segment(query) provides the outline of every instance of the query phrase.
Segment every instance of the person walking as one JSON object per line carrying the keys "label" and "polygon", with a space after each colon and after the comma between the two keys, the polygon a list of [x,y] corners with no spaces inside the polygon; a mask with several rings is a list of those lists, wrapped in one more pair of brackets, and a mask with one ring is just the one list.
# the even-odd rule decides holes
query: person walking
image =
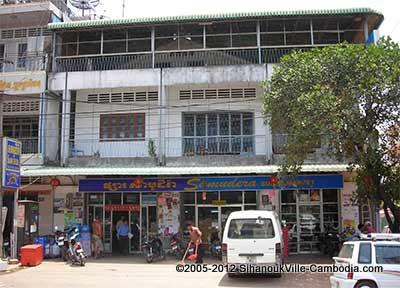
{"label": "person walking", "polygon": [[195,253],[197,253],[196,261],[195,263],[199,264],[203,263],[204,251],[204,249],[201,238],[202,237],[202,233],[199,228],[194,226],[191,224],[189,224],[188,228],[190,236],[191,242],[192,243],[195,245]]}
{"label": "person walking", "polygon": [[127,255],[128,251],[129,241],[128,233],[129,235],[129,228],[128,224],[126,220],[123,220],[122,224],[117,228],[117,235],[120,252],[120,254],[125,255]]}
{"label": "person walking", "polygon": [[100,258],[98,257],[103,257],[104,247],[103,248],[102,238],[103,232],[99,217],[97,215],[94,220],[92,224],[92,231],[93,251],[93,255],[95,259]]}

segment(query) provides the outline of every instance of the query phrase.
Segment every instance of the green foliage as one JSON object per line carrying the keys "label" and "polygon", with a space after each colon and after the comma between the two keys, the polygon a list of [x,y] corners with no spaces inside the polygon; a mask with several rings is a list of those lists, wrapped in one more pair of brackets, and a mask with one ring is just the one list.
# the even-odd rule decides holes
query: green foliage
{"label": "green foliage", "polygon": [[387,132],[390,127],[399,127],[400,119],[400,49],[398,44],[387,38],[379,41],[377,45],[366,46],[347,44],[342,44],[304,52],[297,52],[284,56],[279,66],[275,68],[271,79],[265,82],[266,90],[264,104],[265,118],[274,133],[289,133],[284,170],[289,172],[298,171],[308,154],[319,141],[328,148],[329,156],[348,163],[350,168],[355,169],[357,173],[358,191],[360,197],[367,197],[390,209],[395,216],[397,228],[400,224],[400,208],[394,204],[400,201],[400,184],[392,181],[399,181],[399,161],[393,161],[389,154],[391,143],[388,139]]}
{"label": "green foliage", "polygon": [[148,153],[150,157],[156,157],[156,154],[154,142],[151,138],[148,142]]}

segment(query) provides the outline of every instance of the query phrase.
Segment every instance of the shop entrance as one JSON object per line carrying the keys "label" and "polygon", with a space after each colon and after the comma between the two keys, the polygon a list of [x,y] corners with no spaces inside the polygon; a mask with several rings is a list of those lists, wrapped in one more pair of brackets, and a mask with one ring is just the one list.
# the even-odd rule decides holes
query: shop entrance
{"label": "shop entrance", "polygon": [[243,209],[243,205],[218,206],[212,205],[197,205],[197,217],[196,222],[203,235],[202,240],[208,243],[213,241],[217,236],[222,241],[222,234],[228,217],[230,213],[236,211],[240,211]]}
{"label": "shop entrance", "polygon": [[141,228],[142,238],[141,236],[142,241],[147,241],[153,236],[157,235],[158,230],[157,219],[157,206],[155,205],[147,205],[141,207]]}
{"label": "shop entrance", "polygon": [[311,189],[309,190],[281,190],[281,219],[286,221],[289,231],[289,251],[292,253],[320,253],[321,246],[320,239],[324,231],[340,231],[339,222],[338,189]]}
{"label": "shop entrance", "polygon": [[117,236],[117,229],[119,224],[124,220],[128,221],[129,219],[129,212],[125,211],[112,211],[112,219],[111,232],[110,230],[112,237],[112,253],[114,254],[118,254],[120,249]]}

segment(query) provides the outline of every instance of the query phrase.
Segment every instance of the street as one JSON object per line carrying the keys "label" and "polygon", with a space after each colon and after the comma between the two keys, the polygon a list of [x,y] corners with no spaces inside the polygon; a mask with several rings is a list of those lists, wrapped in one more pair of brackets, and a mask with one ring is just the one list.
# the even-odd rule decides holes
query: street
{"label": "street", "polygon": [[6,287],[9,288],[38,288],[55,287],[60,288],[81,287],[85,288],[144,287],[224,287],[285,287],[289,288],[300,287],[329,287],[329,274],[284,274],[282,278],[264,277],[257,277],[251,276],[230,278],[224,273],[214,273],[210,272],[200,273],[180,273],[176,272],[175,267],[176,263],[172,261],[161,263],[150,264],[137,262],[133,263],[130,258],[106,259],[108,258],[97,261],[89,261],[85,267],[76,266],[72,267],[60,261],[47,261],[36,267],[24,268],[18,271],[7,274],[0,274],[0,288]]}

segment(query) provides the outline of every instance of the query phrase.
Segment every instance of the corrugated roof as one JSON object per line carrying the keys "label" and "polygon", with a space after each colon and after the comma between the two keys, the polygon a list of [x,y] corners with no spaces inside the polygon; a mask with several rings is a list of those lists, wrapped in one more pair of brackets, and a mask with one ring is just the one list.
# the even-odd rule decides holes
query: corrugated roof
{"label": "corrugated roof", "polygon": [[181,22],[200,22],[216,20],[239,20],[256,18],[279,17],[311,16],[345,15],[366,14],[375,14],[383,17],[382,13],[370,8],[349,8],[345,9],[333,9],[311,10],[262,11],[258,12],[229,13],[223,14],[174,16],[158,17],[134,18],[106,19],[96,20],[74,21],[48,24],[48,28],[53,30],[62,29],[72,29],[87,28],[100,27],[139,24],[163,24]]}
{"label": "corrugated roof", "polygon": [[[266,166],[240,166],[218,167],[161,167],[139,168],[130,168],[122,167],[118,168],[110,167],[98,168],[94,167],[86,168],[60,167],[46,167],[33,169],[25,167],[21,172],[22,176],[30,176],[34,177],[41,176],[76,176],[99,175],[103,176],[110,175],[129,175],[133,176],[138,175],[146,175],[150,176],[163,175],[188,175],[229,174],[265,174],[278,172],[280,166],[276,165],[268,165]],[[343,172],[347,170],[347,165],[343,164],[315,164],[313,165],[303,165],[302,172]]]}

